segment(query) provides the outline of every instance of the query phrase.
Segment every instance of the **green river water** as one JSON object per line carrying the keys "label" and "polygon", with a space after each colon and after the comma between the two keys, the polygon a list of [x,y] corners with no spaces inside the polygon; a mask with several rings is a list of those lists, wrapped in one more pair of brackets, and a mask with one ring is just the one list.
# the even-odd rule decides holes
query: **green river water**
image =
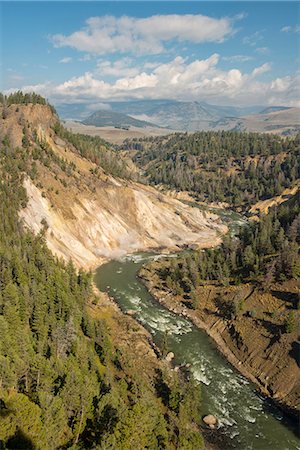
{"label": "green river water", "polygon": [[167,310],[154,300],[147,290],[137,277],[137,273],[143,264],[151,259],[160,257],[159,255],[141,254],[135,254],[120,260],[114,260],[98,268],[94,279],[98,288],[113,297],[123,311],[134,310],[136,319],[152,334],[153,340],[159,347],[163,336],[167,330],[169,349],[175,353],[175,363],[180,364],[191,364],[192,375],[202,384],[202,414],[212,413],[217,417],[224,432],[231,437],[233,445],[238,449],[285,450],[300,449],[300,440],[296,435],[296,431],[283,417],[281,412],[260,396],[249,382],[237,373],[218,352],[210,338],[202,331],[193,326],[187,319],[178,316]]}

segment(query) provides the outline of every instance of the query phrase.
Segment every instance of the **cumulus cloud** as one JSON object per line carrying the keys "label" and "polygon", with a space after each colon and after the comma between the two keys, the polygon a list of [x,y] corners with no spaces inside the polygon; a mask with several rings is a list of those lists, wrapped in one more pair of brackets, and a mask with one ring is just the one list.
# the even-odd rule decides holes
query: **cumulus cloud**
{"label": "cumulus cloud", "polygon": [[55,47],[71,47],[81,51],[97,54],[107,54],[117,52],[131,52],[135,54],[156,54],[164,51],[164,43],[173,40],[180,42],[202,43],[207,42],[221,42],[233,32],[233,22],[238,18],[232,19],[227,17],[218,19],[202,15],[175,15],[158,15],[145,18],[138,18],[126,16],[118,17],[110,16],[92,17],[87,20],[85,27],[68,35],[60,34],[56,34],[50,37]]}
{"label": "cumulus cloud", "polygon": [[[148,72],[143,68],[132,75],[118,77],[109,82],[102,79],[99,67],[95,73],[87,72],[80,76],[74,77],[60,84],[56,85],[49,83],[33,86],[25,86],[21,89],[28,91],[36,91],[51,99],[55,103],[76,103],[85,102],[98,103],[104,101],[134,99],[160,99],[164,98],[182,100],[205,100],[222,104],[283,104],[293,106],[300,105],[299,96],[299,77],[291,76],[275,79],[271,81],[262,81],[261,76],[271,69],[270,63],[266,63],[253,69],[249,74],[235,68],[226,71],[219,67],[220,55],[212,54],[208,59],[198,59],[190,62],[185,58],[178,56],[169,62],[157,65]],[[114,64],[107,64],[102,60],[99,65],[109,71],[115,70]],[[121,64],[121,73],[123,69]]]}
{"label": "cumulus cloud", "polygon": [[137,75],[140,70],[136,67],[132,67],[132,63],[133,61],[129,58],[123,58],[114,62],[107,60],[98,60],[96,72],[100,75],[103,76],[122,77],[120,76],[127,77],[131,77]]}

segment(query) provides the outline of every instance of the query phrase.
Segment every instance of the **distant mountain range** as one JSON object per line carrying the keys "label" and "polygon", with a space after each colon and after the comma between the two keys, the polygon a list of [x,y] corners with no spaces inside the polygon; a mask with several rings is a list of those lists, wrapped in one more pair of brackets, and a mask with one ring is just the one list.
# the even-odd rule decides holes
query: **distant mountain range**
{"label": "distant mountain range", "polygon": [[83,124],[101,127],[109,126],[122,127],[128,127],[132,126],[142,128],[154,126],[174,130],[192,131],[209,130],[220,130],[253,131],[287,133],[298,131],[300,127],[299,108],[290,108],[283,106],[274,106],[270,107],[260,106],[243,107],[211,105],[205,102],[183,102],[171,100],[133,100],[135,101],[109,102],[102,104],[103,108],[86,117],[89,105],[62,105],[57,108],[60,115],[64,118],[75,118],[81,120]]}
{"label": "distant mountain range", "polygon": [[209,104],[205,102],[183,102],[168,100],[147,100],[145,101],[111,102],[110,105],[113,110],[129,114],[137,119],[147,121],[159,126],[179,130],[193,131],[211,129],[213,124],[224,117],[239,117],[246,114],[256,113],[265,108],[261,106],[241,108],[230,106],[218,106]]}
{"label": "distant mountain range", "polygon": [[86,125],[91,125],[99,127],[111,126],[125,128],[132,126],[143,128],[149,126],[153,126],[153,124],[146,121],[141,120],[133,118],[126,114],[109,110],[110,111],[104,110],[100,110],[93,113],[81,122]]}
{"label": "distant mountain range", "polygon": [[[277,133],[275,134],[287,135],[294,134],[300,131],[300,108],[268,108],[260,113],[237,118],[235,117],[229,117],[221,119],[212,126],[212,129],[219,130],[225,130],[262,132]],[[272,112],[264,112],[270,110]]]}

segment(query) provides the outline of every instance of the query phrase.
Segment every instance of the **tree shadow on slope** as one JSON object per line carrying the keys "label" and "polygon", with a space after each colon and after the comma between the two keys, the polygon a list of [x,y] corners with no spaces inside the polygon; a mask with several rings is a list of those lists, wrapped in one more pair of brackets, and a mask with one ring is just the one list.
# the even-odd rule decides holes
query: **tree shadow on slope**
{"label": "tree shadow on slope", "polygon": [[291,349],[289,353],[289,354],[296,362],[299,368],[300,366],[300,342],[298,341],[294,341],[291,345],[292,348]]}
{"label": "tree shadow on slope", "polygon": [[5,445],[6,450],[7,449],[17,449],[28,450],[32,450],[36,449],[35,445],[33,444],[31,440],[23,431],[19,429],[16,432],[11,438],[9,438]]}
{"label": "tree shadow on slope", "polygon": [[272,290],[271,292],[273,296],[285,302],[289,303],[289,305],[286,305],[288,309],[296,308],[299,298],[298,294],[290,292],[278,291],[276,291]]}

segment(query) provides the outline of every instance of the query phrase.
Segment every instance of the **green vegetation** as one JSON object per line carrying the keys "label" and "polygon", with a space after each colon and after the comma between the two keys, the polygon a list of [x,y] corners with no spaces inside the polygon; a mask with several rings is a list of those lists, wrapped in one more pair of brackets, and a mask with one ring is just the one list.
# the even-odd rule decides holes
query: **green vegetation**
{"label": "green vegetation", "polygon": [[193,191],[199,199],[211,202],[220,201],[225,201],[234,206],[249,205],[259,200],[269,198],[282,193],[283,189],[290,186],[300,175],[300,137],[299,133],[295,138],[283,138],[273,135],[253,133],[221,132],[199,132],[194,134],[178,133],[165,137],[147,138],[125,142],[123,148],[132,151],[134,162],[143,170],[146,177],[152,184],[163,184],[174,189]]}
{"label": "green vegetation", "polygon": [[[55,156],[46,143],[32,140],[32,130],[25,129],[22,148],[12,148],[6,136],[0,146],[0,387],[0,447],[4,449],[111,448],[123,450],[136,448],[161,449],[196,449],[204,447],[199,429],[200,413],[199,389],[191,382],[187,384],[182,375],[165,370],[157,370],[156,374],[142,372],[136,364],[134,351],[130,354],[117,346],[115,337],[104,319],[92,319],[87,308],[88,304],[97,304],[97,299],[92,291],[91,274],[76,270],[71,262],[66,264],[53,256],[45,244],[46,221],[42,220],[42,231],[35,236],[24,227],[18,218],[18,211],[26,206],[27,198],[23,183],[24,173],[34,176],[36,160],[40,160],[46,168],[57,164],[67,171],[73,170],[64,160]],[[80,151],[85,152],[84,143],[90,140],[67,133],[68,141],[82,146]]]}
{"label": "green vegetation", "polygon": [[33,92],[29,93],[23,93],[22,91],[18,91],[16,92],[11,94],[7,96],[3,94],[0,91],[0,104],[1,104],[5,106],[15,105],[13,104],[20,105],[37,104],[46,105],[51,108],[52,112],[56,114],[55,108],[51,105],[49,104],[45,98],[40,95]]}
{"label": "green vegetation", "polygon": [[168,288],[178,295],[182,295],[186,292],[190,293],[193,307],[197,307],[197,299],[193,298],[194,289],[200,284],[214,282],[222,285],[233,284],[239,284],[243,282],[259,282],[264,290],[268,290],[275,281],[283,281],[300,277],[300,257],[299,253],[300,237],[300,193],[295,198],[277,208],[273,208],[268,215],[263,215],[258,223],[254,222],[240,229],[238,236],[227,236],[218,248],[192,252],[187,253],[177,259],[171,258],[168,264],[161,269],[160,276],[165,281]]}
{"label": "green vegetation", "polygon": [[58,122],[57,122],[53,128],[56,134],[63,139],[69,142],[78,153],[85,158],[102,167],[105,172],[114,176],[126,179],[132,178],[132,174],[128,168],[126,163],[122,157],[111,148],[109,146],[104,140],[96,136],[90,136],[77,133],[76,134],[69,131]]}

